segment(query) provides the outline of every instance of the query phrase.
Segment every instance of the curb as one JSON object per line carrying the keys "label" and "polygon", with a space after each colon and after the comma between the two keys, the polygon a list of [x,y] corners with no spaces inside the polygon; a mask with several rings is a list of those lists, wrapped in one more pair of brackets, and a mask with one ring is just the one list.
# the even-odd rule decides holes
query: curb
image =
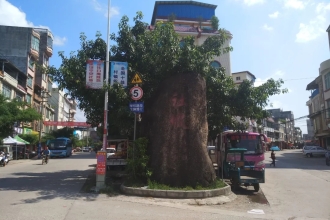
{"label": "curb", "polygon": [[217,189],[207,190],[196,190],[192,191],[174,190],[161,190],[149,189],[139,188],[127,187],[122,184],[120,187],[121,192],[122,192],[127,195],[141,196],[146,197],[170,198],[181,199],[197,199],[213,197],[222,196],[227,196],[231,194],[231,187],[227,184],[225,182],[226,186],[225,187]]}

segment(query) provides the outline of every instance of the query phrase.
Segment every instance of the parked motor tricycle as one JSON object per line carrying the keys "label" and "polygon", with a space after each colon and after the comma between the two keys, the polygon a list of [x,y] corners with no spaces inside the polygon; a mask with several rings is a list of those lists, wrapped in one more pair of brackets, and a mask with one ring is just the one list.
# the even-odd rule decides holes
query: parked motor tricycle
{"label": "parked motor tricycle", "polygon": [[251,162],[246,161],[244,157],[244,153],[248,150],[244,148],[231,148],[225,152],[225,157],[223,165],[224,171],[224,177],[230,180],[234,189],[241,185],[248,186],[253,186],[255,191],[258,192],[260,188],[259,183],[265,183],[265,169],[256,168]]}

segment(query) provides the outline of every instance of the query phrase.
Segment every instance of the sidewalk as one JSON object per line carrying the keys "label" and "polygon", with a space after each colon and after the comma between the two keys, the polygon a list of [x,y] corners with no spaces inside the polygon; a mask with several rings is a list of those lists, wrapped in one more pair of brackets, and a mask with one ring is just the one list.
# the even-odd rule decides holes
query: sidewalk
{"label": "sidewalk", "polygon": [[38,160],[38,156],[36,156],[34,157],[29,159],[25,159],[13,160],[9,160],[11,161],[7,164],[9,165],[13,165],[27,162],[28,161],[34,160]]}

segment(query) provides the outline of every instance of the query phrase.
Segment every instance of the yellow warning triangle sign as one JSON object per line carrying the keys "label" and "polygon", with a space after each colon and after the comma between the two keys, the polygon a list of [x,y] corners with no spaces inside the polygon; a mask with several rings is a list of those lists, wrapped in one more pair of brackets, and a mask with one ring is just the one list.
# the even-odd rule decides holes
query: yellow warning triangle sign
{"label": "yellow warning triangle sign", "polygon": [[141,84],[142,82],[142,80],[138,73],[136,73],[133,78],[131,82],[133,84]]}

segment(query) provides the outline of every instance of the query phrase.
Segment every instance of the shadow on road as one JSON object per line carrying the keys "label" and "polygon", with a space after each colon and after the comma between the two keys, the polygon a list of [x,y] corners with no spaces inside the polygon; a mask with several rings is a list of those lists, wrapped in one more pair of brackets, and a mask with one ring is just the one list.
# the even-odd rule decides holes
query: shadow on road
{"label": "shadow on road", "polygon": [[[21,200],[21,203],[34,203],[41,202],[45,200],[50,200],[58,198],[65,199],[72,199],[83,198],[86,200],[91,201],[96,200],[97,194],[87,193],[81,193],[81,189],[90,173],[93,172],[90,168],[89,170],[68,170],[56,172],[51,172],[35,173],[27,172],[13,173],[14,177],[0,179],[0,191],[14,190],[21,192],[31,192],[35,191],[38,195],[33,197],[35,198]],[[16,203],[11,205],[17,205]]]}

